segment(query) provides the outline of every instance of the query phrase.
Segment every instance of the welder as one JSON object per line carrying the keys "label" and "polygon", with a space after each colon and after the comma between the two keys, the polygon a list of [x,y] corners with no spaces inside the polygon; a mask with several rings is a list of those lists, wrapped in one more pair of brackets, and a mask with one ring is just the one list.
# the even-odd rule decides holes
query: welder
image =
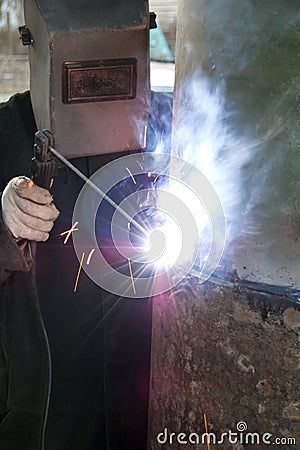
{"label": "welder", "polygon": [[145,130],[154,130],[147,140],[154,146],[156,131],[150,104],[148,46],[150,22],[148,4],[144,0],[88,1],[84,0],[52,2],[48,0],[24,0],[26,27],[21,28],[23,43],[28,44],[31,75],[31,91],[15,95],[0,107],[0,189],[3,193],[1,201],[0,244],[0,323],[1,337],[0,362],[0,450],[106,450],[141,450],[147,447],[147,420],[149,385],[151,318],[151,299],[120,298],[101,289],[82,271],[76,293],[73,288],[78,266],[78,261],[70,238],[65,244],[60,235],[72,226],[72,210],[84,182],[75,174],[62,167],[52,181],[50,190],[32,181],[31,163],[36,130],[51,128],[57,149],[88,177],[107,162],[131,152],[145,151]]}

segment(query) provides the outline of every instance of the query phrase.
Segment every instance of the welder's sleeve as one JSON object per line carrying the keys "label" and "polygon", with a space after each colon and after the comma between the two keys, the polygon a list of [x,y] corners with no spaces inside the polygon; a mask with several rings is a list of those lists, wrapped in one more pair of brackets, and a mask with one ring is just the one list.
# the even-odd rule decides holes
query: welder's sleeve
{"label": "welder's sleeve", "polygon": [[11,273],[16,271],[29,272],[32,266],[32,259],[30,243],[27,241],[21,241],[17,242],[3,223],[0,211],[0,284],[7,280]]}

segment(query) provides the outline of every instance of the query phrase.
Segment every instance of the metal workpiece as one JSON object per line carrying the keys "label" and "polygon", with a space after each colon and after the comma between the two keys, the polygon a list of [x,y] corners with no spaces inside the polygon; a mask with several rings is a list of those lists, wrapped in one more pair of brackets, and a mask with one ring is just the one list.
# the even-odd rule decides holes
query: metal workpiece
{"label": "metal workpiece", "polygon": [[227,254],[241,278],[252,282],[300,288],[300,212],[299,107],[300,69],[299,4],[286,0],[241,2],[237,0],[220,1],[202,1],[179,0],[174,99],[173,150],[179,149],[183,153],[183,157],[196,165],[213,183],[222,202],[227,222]]}

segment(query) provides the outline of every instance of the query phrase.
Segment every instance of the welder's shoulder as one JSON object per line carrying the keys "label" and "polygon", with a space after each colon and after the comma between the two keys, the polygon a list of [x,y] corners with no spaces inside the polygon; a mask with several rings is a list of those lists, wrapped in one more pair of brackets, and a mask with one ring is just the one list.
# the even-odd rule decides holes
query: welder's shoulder
{"label": "welder's shoulder", "polygon": [[2,133],[9,132],[12,127],[16,125],[22,126],[23,125],[27,125],[34,123],[34,117],[33,115],[29,91],[21,93],[14,94],[7,102],[0,103],[0,132]]}
{"label": "welder's shoulder", "polygon": [[23,171],[23,163],[27,165],[26,160],[32,155],[32,151],[34,140],[34,135],[36,130],[36,126],[31,104],[30,96],[29,91],[12,96],[7,102],[0,104],[0,169],[14,166],[14,170]]}

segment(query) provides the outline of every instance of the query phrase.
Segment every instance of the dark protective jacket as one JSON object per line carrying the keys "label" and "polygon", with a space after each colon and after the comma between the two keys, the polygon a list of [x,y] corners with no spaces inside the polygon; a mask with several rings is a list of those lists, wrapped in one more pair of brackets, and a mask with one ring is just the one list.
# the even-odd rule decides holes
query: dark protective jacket
{"label": "dark protective jacket", "polygon": [[[0,420],[0,450],[40,450],[45,442],[45,450],[146,450],[150,360],[151,314],[151,299],[138,300],[119,298],[104,291],[81,272],[77,293],[72,292],[78,268],[78,262],[70,239],[65,246],[59,234],[71,227],[73,205],[83,184],[75,174],[62,171],[55,179],[52,191],[55,203],[60,213],[48,241],[32,246],[33,258],[21,251],[20,246],[0,221]],[[0,107],[0,192],[12,177],[19,175],[30,175],[30,164],[36,127],[28,92],[14,96]],[[72,162],[88,177],[103,164],[120,155],[107,155],[99,157],[78,158]],[[155,141],[155,131],[151,136]]]}

